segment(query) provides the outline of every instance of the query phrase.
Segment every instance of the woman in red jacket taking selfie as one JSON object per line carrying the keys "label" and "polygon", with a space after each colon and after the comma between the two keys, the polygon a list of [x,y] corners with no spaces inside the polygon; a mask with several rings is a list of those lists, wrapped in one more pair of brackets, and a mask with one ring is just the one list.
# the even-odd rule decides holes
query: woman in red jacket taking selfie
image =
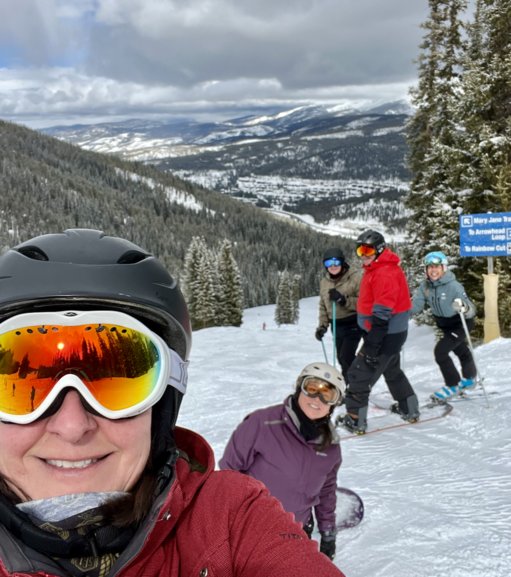
{"label": "woman in red jacket taking selfie", "polygon": [[174,426],[186,387],[191,334],[187,308],[176,282],[157,259],[133,243],[92,230],[76,229],[60,234],[48,234],[26,241],[0,256],[0,576],[25,575],[108,577],[113,576],[177,577],[342,576],[341,572],[323,555],[260,482],[238,473],[214,471],[213,449],[197,434]]}

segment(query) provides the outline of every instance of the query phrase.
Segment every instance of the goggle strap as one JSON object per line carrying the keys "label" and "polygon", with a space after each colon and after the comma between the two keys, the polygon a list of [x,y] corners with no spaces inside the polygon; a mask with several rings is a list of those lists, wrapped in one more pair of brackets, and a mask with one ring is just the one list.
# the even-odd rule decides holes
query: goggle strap
{"label": "goggle strap", "polygon": [[175,351],[169,348],[169,352],[171,357],[171,373],[167,384],[175,388],[184,395],[186,392],[188,377],[188,361],[183,361]]}

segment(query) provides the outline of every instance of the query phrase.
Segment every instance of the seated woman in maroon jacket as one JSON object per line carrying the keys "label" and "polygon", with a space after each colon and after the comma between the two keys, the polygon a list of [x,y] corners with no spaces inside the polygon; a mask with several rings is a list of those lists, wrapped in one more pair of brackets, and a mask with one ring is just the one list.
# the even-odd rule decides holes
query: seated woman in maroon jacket
{"label": "seated woman in maroon jacket", "polygon": [[271,494],[280,500],[285,510],[292,512],[310,536],[313,528],[313,509],[321,536],[320,550],[332,559],[335,554],[336,523],[335,518],[337,473],[341,463],[341,451],[339,441],[330,420],[333,409],[341,402],[345,388],[343,376],[337,369],[325,363],[311,363],[303,369],[297,380],[295,392],[281,404],[258,410],[248,415],[233,433],[219,462],[220,468],[238,470],[264,482]]}

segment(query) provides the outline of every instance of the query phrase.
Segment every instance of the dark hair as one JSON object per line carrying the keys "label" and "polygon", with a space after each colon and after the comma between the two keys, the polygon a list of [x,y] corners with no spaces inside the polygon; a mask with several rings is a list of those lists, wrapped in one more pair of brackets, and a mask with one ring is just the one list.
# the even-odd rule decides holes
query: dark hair
{"label": "dark hair", "polygon": [[299,395],[302,392],[301,387],[300,378],[292,397],[293,402],[292,405],[302,426],[304,419],[309,422],[314,422],[316,431],[321,440],[318,446],[318,450],[323,451],[332,445],[334,438],[330,419],[335,408],[334,404],[331,406],[327,416],[316,421],[313,421],[306,416],[303,412],[298,402]]}

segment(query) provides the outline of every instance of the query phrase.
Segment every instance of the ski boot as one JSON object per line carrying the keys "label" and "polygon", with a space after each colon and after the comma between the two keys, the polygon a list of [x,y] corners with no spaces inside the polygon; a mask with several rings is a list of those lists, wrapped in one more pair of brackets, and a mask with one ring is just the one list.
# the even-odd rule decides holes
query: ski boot
{"label": "ski boot", "polygon": [[475,388],[477,382],[476,378],[462,378],[458,386],[460,395],[461,394],[468,390]]}
{"label": "ski boot", "polygon": [[440,403],[445,403],[450,399],[454,397],[459,395],[460,391],[459,387],[457,386],[444,386],[439,390],[434,392],[430,397],[433,402]]}
{"label": "ski boot", "polygon": [[361,435],[365,434],[367,427],[367,407],[362,407],[358,412],[358,417],[353,413],[347,413],[344,415],[339,415],[335,422],[336,426],[342,426],[349,431],[357,435]]}
{"label": "ski boot", "polygon": [[411,423],[414,423],[418,421],[420,416],[419,405],[418,397],[414,394],[400,401],[393,404],[390,408],[391,412],[398,414],[404,420]]}

